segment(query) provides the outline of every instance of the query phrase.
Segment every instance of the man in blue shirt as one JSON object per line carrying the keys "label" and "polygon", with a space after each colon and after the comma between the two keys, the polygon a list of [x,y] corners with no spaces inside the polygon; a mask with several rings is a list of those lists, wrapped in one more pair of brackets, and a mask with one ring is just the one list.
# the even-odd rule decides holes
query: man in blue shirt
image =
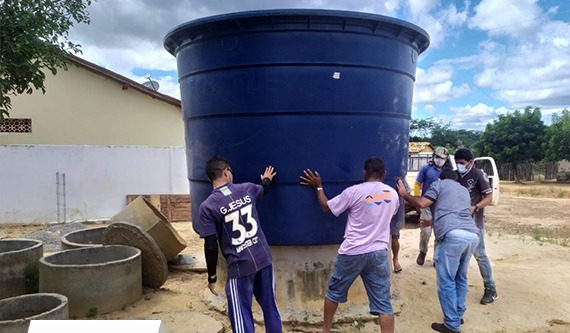
{"label": "man in blue shirt", "polygon": [[[415,181],[413,194],[416,196],[420,196],[420,187],[421,189],[421,195],[424,195],[433,182],[437,181],[443,168],[447,167],[451,169],[451,166],[449,162],[449,154],[447,149],[443,147],[437,147],[434,151],[433,156],[433,160],[429,163],[421,167]],[[428,251],[428,245],[432,232],[431,226],[426,227],[420,227],[420,232],[419,253],[416,262],[419,265],[423,265]],[[421,209],[420,220],[431,220],[431,212],[427,209]]]}

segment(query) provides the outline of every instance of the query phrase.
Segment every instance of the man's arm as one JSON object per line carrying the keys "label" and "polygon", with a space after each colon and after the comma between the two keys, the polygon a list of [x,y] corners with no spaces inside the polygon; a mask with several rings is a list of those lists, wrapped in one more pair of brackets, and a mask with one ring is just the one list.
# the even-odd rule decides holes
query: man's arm
{"label": "man's arm", "polygon": [[263,174],[260,175],[261,181],[261,185],[263,188],[263,194],[266,194],[269,190],[271,182],[273,178],[276,174],[273,167],[271,166],[267,166]]}
{"label": "man's arm", "polygon": [[476,170],[478,171],[477,190],[480,191],[483,197],[479,202],[474,202],[470,208],[472,214],[473,214],[487,206],[491,204],[493,199],[492,190],[488,178],[484,172],[480,170]]}
{"label": "man's arm", "polygon": [[419,208],[424,208],[429,207],[432,203],[433,205],[433,201],[423,196],[422,197],[418,197],[410,195],[407,191],[401,179],[399,179],[397,184],[397,188],[399,195],[409,202],[415,206]]}
{"label": "man's arm", "polygon": [[478,211],[491,204],[493,199],[492,191],[491,193],[483,194],[483,199],[477,203],[476,203],[472,206],[471,207],[471,213],[473,214]]}
{"label": "man's arm", "polygon": [[319,205],[324,213],[329,213],[330,209],[327,204],[328,199],[324,192],[322,185],[322,181],[320,176],[316,170],[314,173],[308,169],[303,171],[304,176],[300,176],[302,185],[309,186],[316,190],[317,196],[318,201]]}
{"label": "man's arm", "polygon": [[207,206],[204,201],[200,206],[199,212],[200,214],[200,237],[204,239],[204,252],[208,274],[207,281],[208,279],[208,287],[213,294],[216,295],[215,287],[217,279],[216,270],[218,254],[218,247],[216,225],[215,219],[211,215],[211,211],[205,206]]}
{"label": "man's arm", "polygon": [[217,237],[214,235],[204,237],[204,252],[205,256],[208,275],[208,286],[213,294],[217,295],[217,292],[215,290],[215,285],[217,281],[217,274],[216,267],[217,269],[218,250]]}
{"label": "man's arm", "polygon": [[321,187],[317,187],[319,188],[316,188],[318,203],[319,201],[319,205],[324,213],[329,213],[330,211],[330,209],[327,204],[328,199],[324,192],[324,189]]}
{"label": "man's arm", "polygon": [[423,184],[425,180],[425,175],[426,165],[425,165],[420,168],[420,169],[416,177],[416,179],[414,183],[412,194],[415,196],[421,196],[421,184]]}

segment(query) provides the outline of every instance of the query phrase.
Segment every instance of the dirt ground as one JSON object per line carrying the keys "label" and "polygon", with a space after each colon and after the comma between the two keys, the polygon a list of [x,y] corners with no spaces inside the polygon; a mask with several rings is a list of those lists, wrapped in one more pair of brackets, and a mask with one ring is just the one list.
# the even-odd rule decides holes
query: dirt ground
{"label": "dirt ground", "polygon": [[[501,183],[501,196],[499,205],[487,208],[487,251],[493,266],[493,271],[500,299],[489,305],[480,305],[479,301],[483,293],[483,286],[476,262],[472,260],[469,272],[469,292],[467,298],[467,310],[461,332],[528,333],[553,333],[570,332],[570,218],[570,185],[550,184],[523,184]],[[98,315],[95,319],[162,319],[168,333],[187,332],[218,332],[215,328],[198,330],[196,324],[187,319],[190,312],[208,316],[224,326],[227,333],[231,331],[226,315],[209,308],[203,301],[206,290],[206,278],[204,273],[171,270],[167,282],[158,290],[145,288],[143,299],[121,311]],[[443,320],[437,296],[435,280],[435,271],[432,265],[432,252],[428,253],[426,264],[419,266],[415,263],[419,238],[417,216],[408,215],[406,226],[401,235],[401,263],[404,270],[399,274],[394,274],[392,278],[393,299],[398,311],[396,318],[396,332],[431,332],[430,323]],[[172,224],[189,245],[182,253],[202,259],[202,243],[192,230],[190,222]],[[352,323],[336,324],[336,332],[380,332],[379,328],[371,318],[363,318]],[[0,229],[0,238],[21,237],[45,226],[5,226]],[[319,327],[302,325],[303,317],[296,323],[284,325],[284,332],[317,332]],[[256,332],[264,332],[263,326],[258,325]],[[219,282],[218,290],[223,290],[223,285]]]}

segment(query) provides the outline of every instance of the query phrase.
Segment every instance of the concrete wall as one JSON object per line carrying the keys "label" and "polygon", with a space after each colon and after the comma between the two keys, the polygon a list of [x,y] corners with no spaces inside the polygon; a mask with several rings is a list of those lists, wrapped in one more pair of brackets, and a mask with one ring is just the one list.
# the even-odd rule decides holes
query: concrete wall
{"label": "concrete wall", "polygon": [[0,144],[38,144],[61,145],[124,145],[147,146],[184,146],[184,125],[180,107],[145,94],[103,75],[88,70],[71,62],[67,71],[60,69],[55,77],[50,72],[46,73],[46,94],[36,90],[32,95],[24,94],[11,97],[12,103],[11,118],[32,118],[32,133],[0,133]]}
{"label": "concrete wall", "polygon": [[0,145],[0,224],[13,223],[37,223],[58,222],[56,172],[65,173],[66,179],[66,191],[67,221],[91,219],[99,219],[111,217],[125,207],[127,194],[189,194],[189,183],[187,179],[185,147],[70,146],[26,145]]}

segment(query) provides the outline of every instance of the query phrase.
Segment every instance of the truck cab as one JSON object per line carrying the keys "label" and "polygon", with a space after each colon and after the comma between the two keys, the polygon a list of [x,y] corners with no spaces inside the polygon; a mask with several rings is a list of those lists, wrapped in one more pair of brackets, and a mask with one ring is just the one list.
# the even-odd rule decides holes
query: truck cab
{"label": "truck cab", "polygon": [[487,176],[492,189],[493,189],[493,199],[491,205],[497,205],[499,201],[500,193],[500,182],[498,170],[495,162],[492,157],[479,157],[474,159],[474,167],[483,170]]}

